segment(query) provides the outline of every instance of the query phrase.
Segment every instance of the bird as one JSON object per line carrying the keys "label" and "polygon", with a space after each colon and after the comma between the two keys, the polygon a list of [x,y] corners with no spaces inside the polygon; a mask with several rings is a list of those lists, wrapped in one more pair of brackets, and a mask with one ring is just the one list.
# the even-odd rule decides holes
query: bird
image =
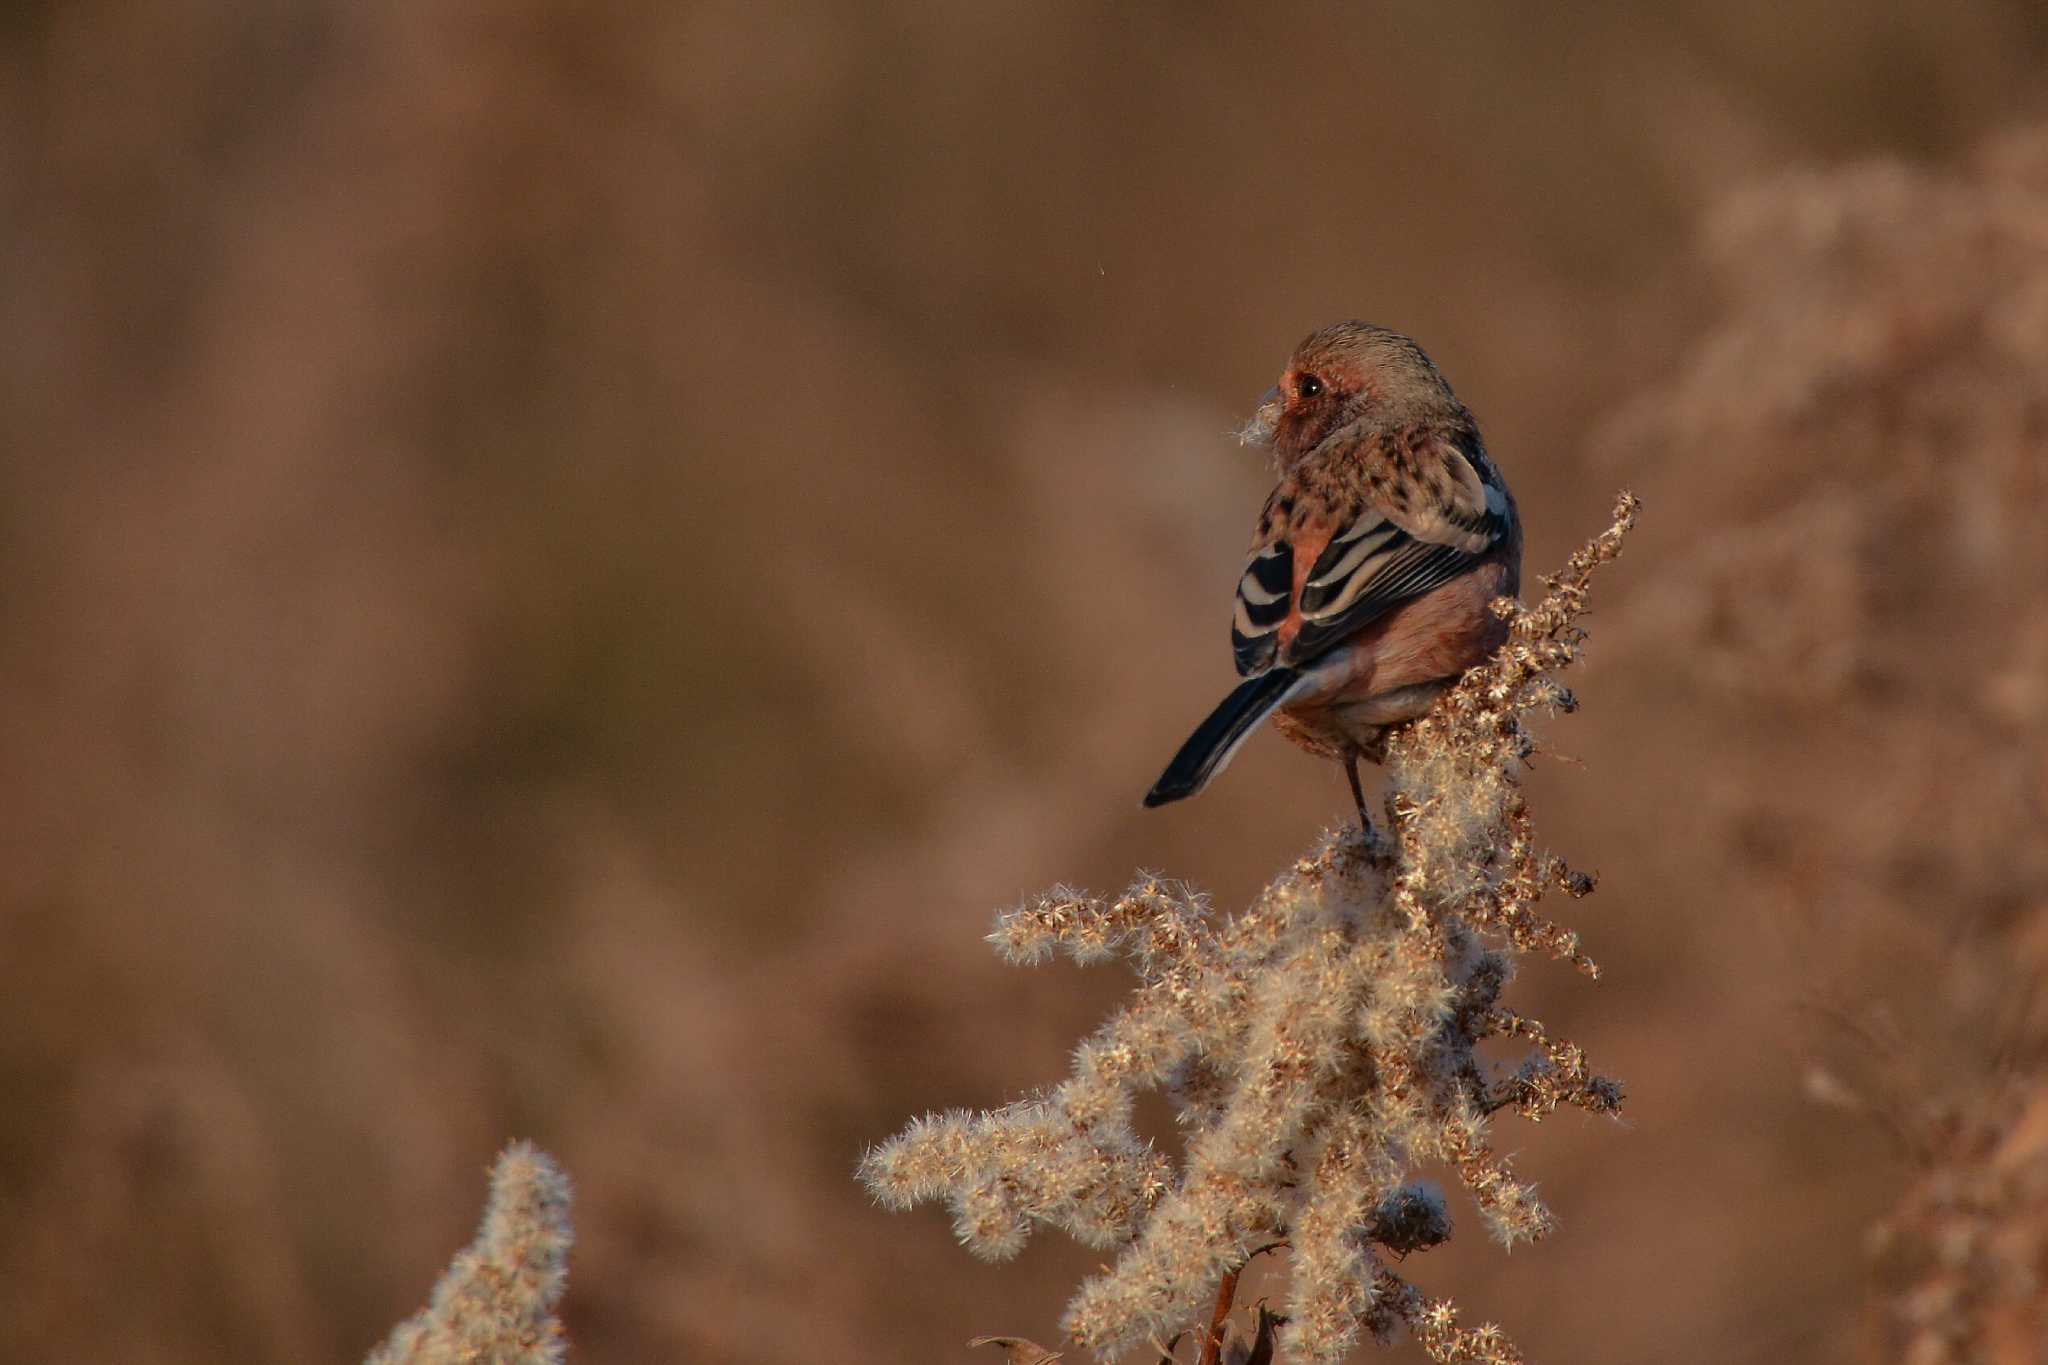
{"label": "bird", "polygon": [[1389,728],[1423,715],[1435,698],[1504,643],[1508,625],[1490,606],[1519,589],[1522,532],[1515,500],[1484,445],[1477,421],[1417,342],[1386,327],[1351,320],[1322,328],[1303,339],[1239,436],[1243,442],[1270,450],[1277,480],[1258,517],[1244,569],[1236,585],[1231,638],[1240,683],[1196,728],[1143,799],[1152,808],[1198,794],[1223,770],[1261,721],[1271,717],[1280,734],[1308,752],[1343,764],[1363,830],[1371,829],[1357,763],[1382,760]]}

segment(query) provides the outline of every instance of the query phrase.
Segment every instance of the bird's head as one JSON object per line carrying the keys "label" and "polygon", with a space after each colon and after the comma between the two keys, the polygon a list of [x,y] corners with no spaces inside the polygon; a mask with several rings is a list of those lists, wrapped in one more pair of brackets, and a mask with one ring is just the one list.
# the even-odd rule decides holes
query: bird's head
{"label": "bird's head", "polygon": [[1295,349],[1278,384],[1266,394],[1240,437],[1247,444],[1270,446],[1283,468],[1291,466],[1336,430],[1366,419],[1381,429],[1457,417],[1463,410],[1451,389],[1422,350],[1408,336],[1362,322],[1342,322],[1314,332]]}

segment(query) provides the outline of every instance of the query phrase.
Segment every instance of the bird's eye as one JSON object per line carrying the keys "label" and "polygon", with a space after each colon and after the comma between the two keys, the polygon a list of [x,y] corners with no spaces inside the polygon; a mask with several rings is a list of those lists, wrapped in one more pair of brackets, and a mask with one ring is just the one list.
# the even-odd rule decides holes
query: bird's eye
{"label": "bird's eye", "polygon": [[1297,395],[1304,400],[1311,399],[1320,395],[1324,390],[1324,386],[1321,380],[1313,375],[1303,375],[1297,381]]}

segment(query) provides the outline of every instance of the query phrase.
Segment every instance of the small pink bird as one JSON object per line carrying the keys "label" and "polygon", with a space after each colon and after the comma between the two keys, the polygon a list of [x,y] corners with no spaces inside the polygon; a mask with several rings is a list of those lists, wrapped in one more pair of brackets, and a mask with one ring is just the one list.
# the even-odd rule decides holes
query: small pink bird
{"label": "small pink bird", "polygon": [[1512,495],[1484,449],[1476,421],[1418,345],[1404,335],[1366,323],[1342,322],[1315,332],[1302,343],[1242,434],[1247,443],[1271,446],[1279,478],[1258,520],[1247,565],[1237,587],[1232,638],[1241,683],[1194,732],[1144,799],[1153,807],[1196,794],[1227,764],[1258,722],[1270,715],[1283,735],[1309,752],[1342,762],[1363,824],[1366,810],[1356,762],[1379,757],[1386,728],[1417,717],[1465,670],[1489,657],[1506,638],[1506,624],[1488,609],[1492,600],[1518,591],[1522,532]]}

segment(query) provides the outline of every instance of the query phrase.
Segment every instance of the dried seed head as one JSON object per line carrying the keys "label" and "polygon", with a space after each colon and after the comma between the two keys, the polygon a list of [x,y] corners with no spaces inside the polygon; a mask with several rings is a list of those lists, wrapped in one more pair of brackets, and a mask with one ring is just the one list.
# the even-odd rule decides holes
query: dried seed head
{"label": "dried seed head", "polygon": [[[1590,893],[1593,884],[1538,848],[1518,780],[1532,743],[1520,724],[1527,711],[1568,709],[1572,699],[1546,673],[1575,659],[1582,637],[1574,625],[1592,572],[1615,556],[1637,506],[1624,494],[1610,529],[1575,555],[1536,605],[1496,604],[1511,628],[1508,643],[1389,744],[1388,834],[1369,845],[1354,832],[1327,836],[1236,917],[1218,918],[1186,887],[1146,875],[1113,900],[1058,888],[999,916],[989,941],[1011,962],[1039,963],[1061,950],[1083,965],[1121,955],[1138,978],[1130,999],[1076,1049],[1071,1075],[1049,1091],[987,1113],[926,1116],[867,1154],[859,1172],[877,1199],[892,1207],[943,1197],[967,1249],[990,1259],[1013,1255],[1040,1224],[1117,1255],[1078,1290],[1061,1323],[1071,1340],[1107,1355],[1141,1347],[1197,1322],[1223,1275],[1278,1238],[1291,1244],[1289,1319],[1262,1321],[1259,1338],[1291,1360],[1335,1362],[1363,1332],[1382,1338],[1405,1322],[1437,1361],[1519,1361],[1498,1328],[1461,1329],[1448,1302],[1427,1305],[1388,1263],[1444,1242],[1452,1229],[1444,1196],[1414,1179],[1419,1162],[1446,1162],[1491,1234],[1508,1246],[1543,1236],[1551,1214],[1490,1143],[1490,1116],[1506,1107],[1534,1121],[1563,1105],[1613,1114],[1621,1086],[1591,1072],[1581,1049],[1499,1004],[1516,953],[1540,951],[1593,972],[1574,935],[1536,910],[1546,892]],[[1130,1123],[1134,1099],[1143,1090],[1159,1090],[1177,1109],[1185,1156],[1176,1163],[1139,1138]],[[1506,1037],[1529,1045],[1519,1066],[1495,1068],[1474,1050],[1481,1039]]]}

